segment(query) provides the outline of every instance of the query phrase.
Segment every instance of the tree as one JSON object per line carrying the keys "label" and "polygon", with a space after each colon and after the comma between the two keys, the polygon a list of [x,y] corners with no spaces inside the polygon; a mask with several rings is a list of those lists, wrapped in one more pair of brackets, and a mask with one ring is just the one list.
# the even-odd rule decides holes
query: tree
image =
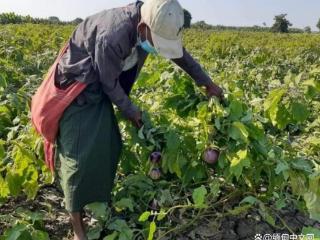
{"label": "tree", "polygon": [[311,27],[310,26],[306,26],[304,29],[304,32],[307,33],[311,33]]}
{"label": "tree", "polygon": [[79,18],[77,18],[75,19],[70,23],[77,25],[79,24],[84,20],[80,18]]}
{"label": "tree", "polygon": [[55,23],[56,24],[60,22],[60,19],[58,17],[54,16],[50,16],[48,19],[50,23]]}
{"label": "tree", "polygon": [[213,27],[212,25],[208,24],[204,21],[199,21],[197,22],[193,24],[192,23],[192,27],[201,29],[205,30],[212,29]]}
{"label": "tree", "polygon": [[13,12],[8,12],[10,13],[4,13],[0,14],[0,24],[18,24],[22,23],[22,16],[18,15]]}
{"label": "tree", "polygon": [[318,22],[317,24],[318,25],[316,25],[320,32],[320,18]]}
{"label": "tree", "polygon": [[190,28],[191,26],[192,15],[191,14],[188,10],[184,9],[184,28]]}
{"label": "tree", "polygon": [[287,33],[289,30],[289,26],[292,26],[292,22],[291,24],[286,18],[287,14],[279,14],[281,15],[276,15],[274,18],[275,22],[271,28],[273,32]]}

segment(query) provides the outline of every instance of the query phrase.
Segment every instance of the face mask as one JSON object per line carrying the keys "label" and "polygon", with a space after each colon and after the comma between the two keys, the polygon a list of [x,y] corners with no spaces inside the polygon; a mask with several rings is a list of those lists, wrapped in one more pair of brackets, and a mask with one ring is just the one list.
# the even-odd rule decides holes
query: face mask
{"label": "face mask", "polygon": [[157,52],[156,49],[155,49],[147,38],[147,28],[146,30],[146,40],[144,41],[142,41],[140,36],[138,36],[138,45],[147,52],[151,54],[155,54],[156,56]]}

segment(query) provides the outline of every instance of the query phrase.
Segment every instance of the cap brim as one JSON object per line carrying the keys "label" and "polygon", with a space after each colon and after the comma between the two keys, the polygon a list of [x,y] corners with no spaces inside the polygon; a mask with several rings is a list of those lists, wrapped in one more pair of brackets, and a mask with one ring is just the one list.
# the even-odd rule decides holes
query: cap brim
{"label": "cap brim", "polygon": [[160,55],[168,59],[175,59],[183,57],[183,47],[182,40],[181,38],[176,40],[170,40],[163,38],[160,36],[151,31],[152,40],[155,48]]}

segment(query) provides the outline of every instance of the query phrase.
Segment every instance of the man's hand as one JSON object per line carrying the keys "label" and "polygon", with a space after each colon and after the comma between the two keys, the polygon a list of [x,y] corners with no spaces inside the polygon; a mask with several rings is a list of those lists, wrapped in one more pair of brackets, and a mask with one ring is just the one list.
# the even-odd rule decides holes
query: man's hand
{"label": "man's hand", "polygon": [[209,98],[215,96],[219,98],[221,100],[223,100],[223,90],[217,85],[213,83],[210,84],[205,86],[206,88],[207,95]]}
{"label": "man's hand", "polygon": [[142,119],[142,112],[140,111],[136,113],[133,117],[129,118],[129,119],[135,127],[139,129],[141,128],[143,124]]}

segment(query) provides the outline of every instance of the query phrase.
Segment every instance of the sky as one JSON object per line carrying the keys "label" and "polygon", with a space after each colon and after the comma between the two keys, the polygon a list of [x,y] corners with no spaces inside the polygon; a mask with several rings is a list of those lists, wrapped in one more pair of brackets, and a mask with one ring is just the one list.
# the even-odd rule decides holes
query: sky
{"label": "sky", "polygon": [[[186,9],[190,11],[193,17],[193,22],[203,20],[210,24],[215,25],[240,26],[250,26],[257,25],[261,26],[265,22],[268,27],[272,25],[274,16],[283,13],[288,13],[287,19],[293,24],[293,27],[303,28],[309,26],[316,31],[316,24],[320,16],[320,0],[180,0],[181,5]],[[5,12],[14,12],[23,15],[30,15],[34,17],[41,17],[45,18],[51,16],[56,16],[63,20],[72,20],[78,17],[84,18],[102,10],[125,5],[136,0],[43,0],[0,0],[0,13]]]}

